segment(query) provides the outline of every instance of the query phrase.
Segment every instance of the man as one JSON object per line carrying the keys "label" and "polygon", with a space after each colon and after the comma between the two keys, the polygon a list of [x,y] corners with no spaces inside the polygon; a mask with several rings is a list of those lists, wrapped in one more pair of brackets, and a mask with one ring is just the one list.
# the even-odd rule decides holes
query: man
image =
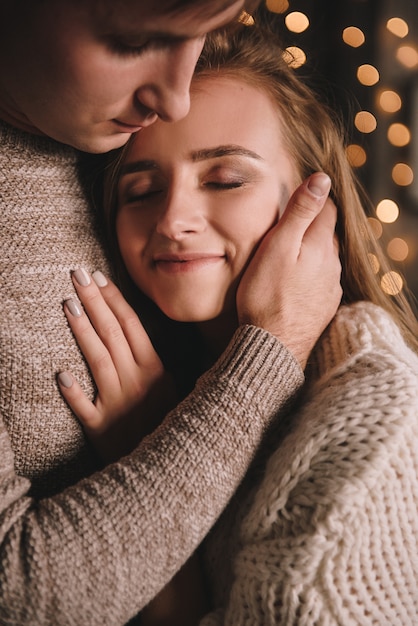
{"label": "man", "polygon": [[[89,374],[67,326],[59,304],[70,294],[69,272],[78,266],[109,271],[98,227],[79,180],[77,150],[99,154],[122,146],[130,136],[159,117],[172,122],[188,113],[189,83],[206,33],[236,19],[243,8],[242,0],[3,0],[0,5],[0,134],[1,295],[2,305],[0,373],[0,624],[105,625],[125,624],[167,583],[209,530],[239,483],[270,420],[303,384],[302,370],[313,344],[335,312],[340,298],[338,256],[333,247],[333,219],[315,219],[326,201],[329,186],[321,175],[301,187],[289,204],[288,219],[274,229],[245,274],[237,305],[243,325],[219,362],[200,381],[195,391],[130,456],[100,471],[75,417],[69,412],[53,382],[56,372],[69,368],[93,396],[94,391]],[[304,266],[316,252],[312,236],[326,230],[330,246],[319,265],[328,302],[303,282]],[[293,265],[294,284],[280,284],[280,269],[285,255]],[[224,404],[211,401],[212,391],[222,389],[229,382]],[[246,363],[260,361],[257,380],[248,379]],[[270,380],[283,370],[283,389],[272,390]],[[309,252],[300,260],[296,251],[303,245]],[[301,302],[310,301],[310,312]],[[254,423],[255,406],[260,419]]]}

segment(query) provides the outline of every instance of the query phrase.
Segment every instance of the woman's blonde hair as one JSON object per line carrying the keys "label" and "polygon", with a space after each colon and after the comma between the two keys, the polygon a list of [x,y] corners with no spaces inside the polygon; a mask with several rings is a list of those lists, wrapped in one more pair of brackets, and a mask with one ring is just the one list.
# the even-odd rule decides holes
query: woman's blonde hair
{"label": "woman's blonde hair", "polygon": [[[341,123],[319,96],[296,75],[275,35],[264,31],[255,26],[243,26],[231,32],[227,30],[209,34],[197,65],[193,82],[219,75],[237,78],[261,89],[269,96],[277,110],[283,129],[283,139],[298,171],[301,181],[316,171],[324,171],[330,176],[332,183],[332,196],[338,211],[337,227],[342,265],[343,302],[349,303],[361,300],[367,300],[379,305],[389,312],[398,323],[406,340],[412,348],[418,351],[418,322],[411,306],[412,298],[403,291],[392,296],[387,295],[381,288],[381,275],[390,271],[389,264],[369,225],[365,210],[372,207],[350,165],[345,151],[345,134]],[[117,166],[110,178],[110,191],[107,211],[114,231],[114,218],[116,198]],[[371,261],[371,255],[378,260],[380,271],[376,273]]]}

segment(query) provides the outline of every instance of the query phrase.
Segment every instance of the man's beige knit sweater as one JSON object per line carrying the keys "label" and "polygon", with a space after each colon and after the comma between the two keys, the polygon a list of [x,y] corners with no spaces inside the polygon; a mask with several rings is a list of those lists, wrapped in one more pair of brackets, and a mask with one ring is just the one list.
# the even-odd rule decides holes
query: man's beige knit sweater
{"label": "man's beige knit sweater", "polygon": [[0,403],[0,625],[115,626],[126,623],[166,583],[196,547],[221,512],[244,473],[268,422],[303,383],[302,371],[288,352],[271,335],[252,327],[239,328],[223,357],[198,383],[195,391],[167,419],[162,426],[128,457],[96,474],[80,426],[61,398],[55,382],[55,373],[68,367],[92,395],[92,382],[62,313],[62,301],[72,294],[70,270],[79,267],[109,271],[77,175],[77,156],[74,151],[43,138],[35,138],[1,124],[0,173],[1,293]]}
{"label": "man's beige knit sweater", "polygon": [[365,301],[341,309],[316,348],[312,372],[313,381],[299,408],[281,422],[265,453],[267,466],[262,457],[242,485],[207,542],[208,565],[217,611],[204,619],[200,626],[418,626],[418,356],[407,348],[396,325],[382,309]]}

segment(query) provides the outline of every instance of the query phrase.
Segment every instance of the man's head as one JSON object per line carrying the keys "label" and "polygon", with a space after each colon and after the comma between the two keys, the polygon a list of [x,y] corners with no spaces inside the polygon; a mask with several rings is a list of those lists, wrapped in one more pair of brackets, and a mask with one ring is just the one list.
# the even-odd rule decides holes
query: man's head
{"label": "man's head", "polygon": [[243,0],[96,0],[5,0],[0,9],[0,53],[2,60],[0,79],[0,117],[21,129],[48,135],[59,141],[89,152],[103,152],[122,146],[131,134],[150,124],[158,117],[167,121],[179,120],[189,110],[189,87],[194,67],[203,45],[205,34],[237,18],[243,6]]}

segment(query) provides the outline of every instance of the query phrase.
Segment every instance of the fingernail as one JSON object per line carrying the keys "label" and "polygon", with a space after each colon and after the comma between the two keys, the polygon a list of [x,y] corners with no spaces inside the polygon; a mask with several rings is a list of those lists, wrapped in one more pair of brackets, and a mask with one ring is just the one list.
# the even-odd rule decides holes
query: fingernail
{"label": "fingernail", "polygon": [[90,283],[90,278],[86,270],[82,268],[79,268],[73,272],[73,275],[78,283],[82,286],[88,286]]}
{"label": "fingernail", "polygon": [[62,386],[66,388],[70,388],[71,387],[73,383],[73,379],[69,373],[64,371],[58,374],[58,378],[59,382]]}
{"label": "fingernail", "polygon": [[64,303],[65,305],[68,309],[71,314],[76,317],[80,317],[82,315],[82,311],[81,307],[78,302],[72,299],[66,299]]}
{"label": "fingernail", "polygon": [[108,283],[107,279],[106,278],[103,273],[99,271],[95,271],[92,275],[94,281],[98,287],[105,287]]}
{"label": "fingernail", "polygon": [[331,179],[327,174],[320,172],[314,174],[309,178],[307,186],[311,193],[319,198],[329,193],[331,185]]}

